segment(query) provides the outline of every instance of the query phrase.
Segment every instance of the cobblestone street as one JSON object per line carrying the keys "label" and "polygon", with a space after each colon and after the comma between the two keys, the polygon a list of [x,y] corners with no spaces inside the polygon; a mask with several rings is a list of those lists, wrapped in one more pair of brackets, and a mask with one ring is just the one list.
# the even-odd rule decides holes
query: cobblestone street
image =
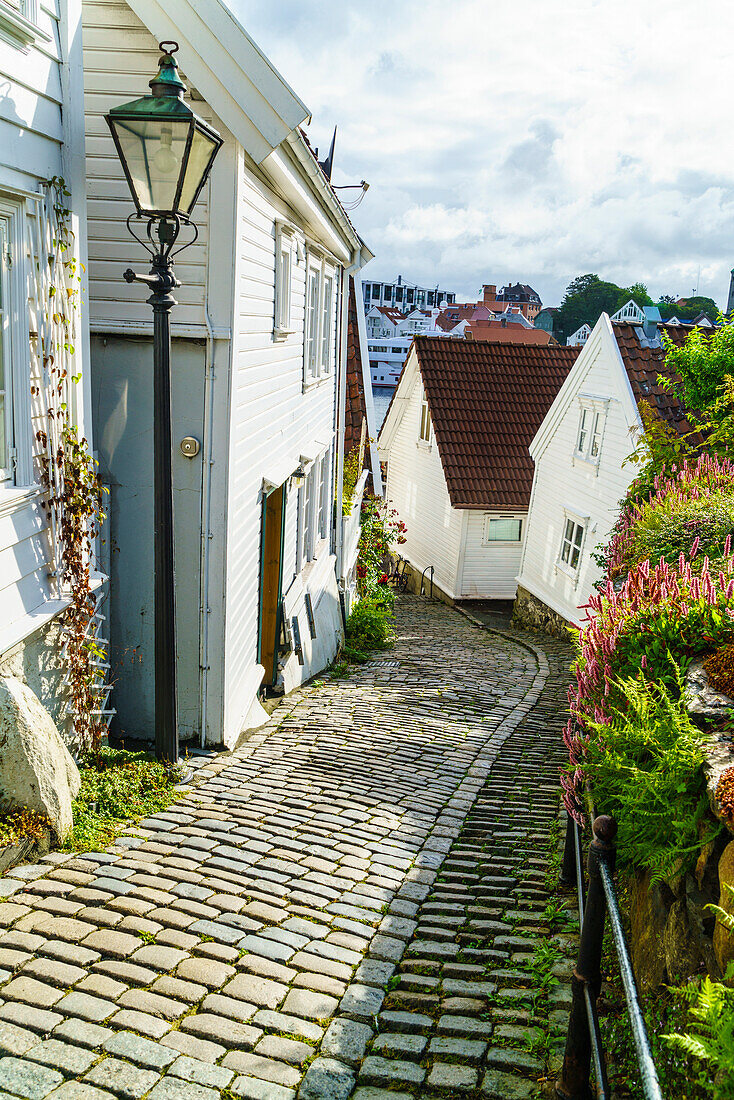
{"label": "cobblestone street", "polygon": [[[537,939],[567,942],[548,916],[545,880],[558,812],[558,776],[568,660],[568,647],[514,634],[494,634],[441,604],[406,596],[398,603],[396,647],[343,678],[325,678],[282,701],[265,726],[234,753],[204,763],[176,805],[133,828],[106,852],[81,855],[54,852],[37,865],[14,868],[0,883],[0,1098],[72,1100],[215,1100],[237,1096],[261,1100],[404,1100],[424,1096],[479,1096],[496,1100],[533,1097],[555,1052],[533,1035],[528,965]],[[552,989],[548,1026],[562,1023],[567,991],[563,984]]]}

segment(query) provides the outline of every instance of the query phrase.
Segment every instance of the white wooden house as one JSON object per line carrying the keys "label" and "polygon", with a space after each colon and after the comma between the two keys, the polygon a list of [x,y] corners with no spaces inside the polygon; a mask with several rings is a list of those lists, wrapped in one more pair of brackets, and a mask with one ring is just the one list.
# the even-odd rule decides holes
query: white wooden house
{"label": "white wooden house", "polygon": [[[81,283],[75,280],[54,243],[68,231],[70,244],[65,255],[86,264],[86,224],[82,93],[81,0],[4,0],[0,5],[0,359],[0,675],[13,675],[27,682],[66,731],[68,700],[62,688],[64,666],[61,657],[63,641],[56,628],[59,614],[69,606],[69,597],[59,583],[60,544],[47,514],[39,460],[44,449],[36,433],[48,429],[51,379],[43,360],[50,355],[81,380],[75,385],[64,381],[64,399],[80,434],[90,438],[90,388],[85,279],[80,267]],[[73,335],[64,351],[60,326],[53,319],[66,288],[81,290],[79,309],[68,308]],[[56,189],[62,177],[68,196]],[[61,216],[55,207],[64,206],[69,213]]]}
{"label": "white wooden house", "polygon": [[[113,106],[144,93],[157,68],[159,40],[177,40],[179,64],[195,110],[225,138],[208,186],[193,212],[200,238],[176,263],[181,286],[172,318],[173,354],[174,475],[180,736],[233,745],[242,731],[264,720],[258,697],[264,686],[288,691],[330,662],[343,632],[335,559],[340,557],[342,529],[334,530],[332,506],[345,387],[337,402],[338,382],[346,367],[346,296],[347,278],[372,256],[357,236],[301,130],[310,113],[220,0],[83,0],[90,240],[90,301],[95,409],[102,469],[110,484],[113,550],[111,564],[113,666],[120,734],[151,737],[153,696],[151,314],[143,288],[129,288],[120,280],[125,267],[144,269],[145,256],[124,228],[132,203],[102,116]],[[188,436],[195,442],[186,456],[178,446]]]}
{"label": "white wooden house", "polygon": [[619,504],[636,474],[636,466],[624,462],[635,447],[635,436],[641,426],[640,405],[644,400],[663,421],[682,433],[690,429],[679,401],[658,384],[658,376],[666,373],[660,337],[661,327],[679,344],[687,333],[680,326],[660,326],[649,320],[644,324],[614,323],[603,313],[529,447],[536,466],[519,578],[515,618],[529,626],[557,633],[569,622],[578,623],[583,615],[582,609],[601,574],[593,553],[606,542],[619,512]]}
{"label": "white wooden house", "polygon": [[386,494],[407,526],[407,541],[400,549],[416,576],[432,569],[434,586],[452,601],[467,598],[514,598],[533,472],[527,448],[578,355],[577,349],[546,345],[525,345],[416,336],[377,441],[380,454],[387,464]]}

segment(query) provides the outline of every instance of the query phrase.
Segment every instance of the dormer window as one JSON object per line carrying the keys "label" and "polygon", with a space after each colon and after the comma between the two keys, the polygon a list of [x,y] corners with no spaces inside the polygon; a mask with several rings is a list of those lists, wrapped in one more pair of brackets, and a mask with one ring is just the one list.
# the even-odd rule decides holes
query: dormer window
{"label": "dormer window", "polygon": [[598,465],[601,452],[603,434],[606,412],[607,400],[584,397],[579,398],[581,405],[576,439],[575,458]]}

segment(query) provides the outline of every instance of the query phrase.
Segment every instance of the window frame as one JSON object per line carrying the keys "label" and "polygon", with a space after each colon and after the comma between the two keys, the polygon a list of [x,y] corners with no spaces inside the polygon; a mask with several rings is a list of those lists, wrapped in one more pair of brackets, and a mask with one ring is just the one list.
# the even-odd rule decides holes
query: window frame
{"label": "window frame", "polygon": [[[490,513],[485,516],[483,535],[483,545],[488,547],[503,546],[520,546],[523,540],[526,515],[514,513]],[[517,522],[519,526],[518,533],[517,539],[494,539],[490,538],[490,531],[492,523],[498,521],[508,521]]]}
{"label": "window frame", "polygon": [[582,394],[579,398],[579,412],[573,457],[574,463],[579,462],[598,468],[600,461],[603,443],[609,399],[596,397]]}
{"label": "window frame", "polygon": [[28,53],[29,47],[35,43],[52,41],[49,34],[38,25],[38,0],[19,0],[17,5],[9,0],[0,0],[0,37],[12,46],[24,53]]}
{"label": "window frame", "polygon": [[[336,320],[335,310],[338,305],[338,290],[337,267],[323,254],[310,248],[307,252],[304,303],[303,365],[303,385],[304,391],[332,374],[332,361],[335,346],[334,331]],[[316,297],[313,319],[311,313],[311,289],[315,285]],[[329,317],[325,317],[327,302],[327,288],[329,292]],[[311,320],[316,326],[311,334]]]}
{"label": "window frame", "polygon": [[[418,438],[418,445],[423,447],[430,448],[432,443],[432,419],[428,402],[424,393],[421,399]],[[427,426],[427,435],[424,435],[424,431]]]}
{"label": "window frame", "polygon": [[[274,259],[275,267],[274,320],[273,336],[276,341],[283,341],[294,332],[292,319],[293,301],[293,274],[296,239],[295,227],[286,222],[275,220],[275,246]],[[283,270],[283,259],[286,255],[288,259],[288,272],[287,285],[284,285]]]}
{"label": "window frame", "polygon": [[[556,564],[556,568],[577,582],[583,561],[587,533],[589,529],[590,517],[566,508],[563,512],[563,520],[560,543]],[[574,564],[573,559],[574,551],[578,553]],[[564,557],[568,545],[568,556]],[[581,533],[577,539],[577,531]]]}
{"label": "window frame", "polygon": [[[9,467],[3,467],[4,476],[0,483],[0,495],[36,487],[33,472],[33,449],[31,407],[31,361],[29,337],[30,326],[28,276],[28,243],[25,203],[7,192],[0,192],[0,220],[5,226],[7,255],[11,261],[3,266],[3,288],[7,304],[7,323],[2,326],[3,349],[7,371],[5,385],[10,394],[5,422],[9,425],[8,455]],[[10,476],[5,473],[9,468]]]}

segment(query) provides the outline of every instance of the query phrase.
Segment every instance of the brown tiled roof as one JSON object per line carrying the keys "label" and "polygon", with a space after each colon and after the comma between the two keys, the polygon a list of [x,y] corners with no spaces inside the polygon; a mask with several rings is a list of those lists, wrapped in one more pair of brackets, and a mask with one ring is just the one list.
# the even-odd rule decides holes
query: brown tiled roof
{"label": "brown tiled roof", "polygon": [[529,328],[516,324],[503,324],[500,319],[488,320],[479,319],[470,323],[466,332],[467,337],[476,340],[491,340],[495,341],[546,345],[550,343],[550,333],[541,329]]}
{"label": "brown tiled roof", "polygon": [[359,448],[363,431],[363,423],[366,423],[366,407],[362,371],[362,365],[358,333],[357,308],[354,281],[350,278],[348,312],[345,429],[345,455],[349,455],[355,448]]}
{"label": "brown tiled roof", "polygon": [[531,344],[501,343],[487,340],[466,342],[442,338],[416,336],[414,343],[452,507],[472,509],[528,508],[533,476],[533,465],[528,448],[580,352],[579,348]]}
{"label": "brown tiled roof", "polygon": [[[614,322],[612,326],[637,405],[645,401],[659,417],[679,434],[685,434],[692,430],[682,403],[676,396],[668,392],[657,380],[660,376],[680,385],[680,378],[665,367],[665,349],[661,346],[646,346],[647,340],[640,338],[641,328],[632,324]],[[677,346],[681,346],[691,331],[689,327],[670,325],[658,325],[659,329],[665,332]]]}

